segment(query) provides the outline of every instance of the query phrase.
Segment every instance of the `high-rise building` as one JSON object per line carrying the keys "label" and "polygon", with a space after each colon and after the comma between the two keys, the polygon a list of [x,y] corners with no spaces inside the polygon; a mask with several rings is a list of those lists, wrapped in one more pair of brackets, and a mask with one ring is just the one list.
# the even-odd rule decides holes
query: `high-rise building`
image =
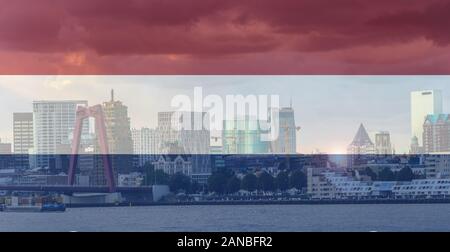
{"label": "high-rise building", "polygon": [[410,152],[408,153],[413,154],[422,154],[424,153],[424,149],[422,145],[421,147],[418,142],[418,138],[415,136],[411,138]]}
{"label": "high-rise building", "polygon": [[390,133],[385,131],[380,131],[382,132],[377,132],[375,135],[375,150],[376,154],[381,155],[388,155],[393,154],[392,146],[391,144]]}
{"label": "high-rise building", "polygon": [[2,142],[1,138],[0,141],[0,155],[8,155],[12,154],[12,152],[11,143],[6,143]]}
{"label": "high-rise building", "polygon": [[224,121],[222,136],[223,150],[224,154],[264,154],[269,152],[269,146],[270,142],[263,141],[262,134],[268,133],[260,129],[260,125],[258,120],[247,117],[241,119],[229,120]]}
{"label": "high-rise building", "polygon": [[201,176],[200,173],[209,176],[211,171],[210,166],[210,161],[209,157],[210,151],[210,132],[208,129],[208,125],[204,125],[203,122],[208,122],[209,118],[207,112],[177,111],[171,111],[167,112],[158,112],[158,125],[157,130],[160,138],[159,149],[159,153],[166,154],[187,154],[192,155],[191,159],[192,165],[192,176]]}
{"label": "high-rise building", "polygon": [[12,153],[11,143],[4,143],[0,138],[0,169],[7,169],[12,168],[13,164]]}
{"label": "high-rise building", "polygon": [[450,152],[450,114],[435,114],[433,115],[429,115],[427,116],[423,125],[423,145],[425,153],[429,153]]}
{"label": "high-rise building", "polygon": [[15,157],[14,156],[15,162],[15,167],[17,168],[24,169],[29,168],[29,158],[28,156],[30,151],[33,147],[33,112],[27,113],[13,113],[13,145]]}
{"label": "high-rise building", "polygon": [[[161,140],[160,145],[160,153],[177,154],[210,154],[210,131],[201,125],[203,121],[208,121],[208,114],[205,112],[195,112],[173,111],[168,112],[158,112],[158,125],[157,129],[159,132]],[[183,153],[168,153],[170,146],[175,143],[182,147]],[[197,126],[195,122],[198,122]]]}
{"label": "high-rise building", "polygon": [[271,152],[277,154],[296,154],[296,128],[294,114],[294,110],[290,107],[284,107],[286,108],[276,109],[273,108],[271,109],[278,113],[279,130],[277,139],[271,142]]}
{"label": "high-rise building", "polygon": [[411,93],[411,133],[411,137],[417,137],[419,145],[423,147],[423,126],[425,119],[428,115],[441,114],[443,109],[443,105],[442,92],[439,90],[426,90],[422,91],[416,91]]}
{"label": "high-rise building", "polygon": [[348,156],[346,156],[347,162],[348,167],[351,168],[356,165],[364,164],[369,159],[371,155],[376,153],[375,146],[369,136],[363,124],[361,124],[353,140],[347,148],[347,152]]}
{"label": "high-rise building", "polygon": [[[99,158],[96,143],[97,145],[97,138],[94,133],[90,133],[81,136],[79,148],[77,152],[78,158],[76,169],[76,177],[82,176],[88,184],[92,181],[91,178],[95,177],[96,170],[94,169],[96,164],[96,160]],[[51,172],[57,173],[66,172],[68,166],[69,167],[72,150],[72,142],[73,138],[71,136],[68,140],[57,146],[58,150],[58,153],[64,154],[66,155],[57,155],[55,160],[56,164],[55,169]],[[96,185],[94,182],[92,185]]]}
{"label": "high-rise building", "polygon": [[358,155],[373,154],[375,153],[375,147],[366,130],[363,124],[361,124],[353,140],[347,149],[347,153],[350,154]]}
{"label": "high-rise building", "polygon": [[158,148],[160,140],[158,136],[158,131],[154,129],[144,128],[139,129],[132,129],[133,149],[133,153],[138,156],[138,162],[140,167],[148,162],[152,162],[157,160],[156,155],[159,151]]}
{"label": "high-rise building", "polygon": [[[130,124],[130,119],[128,116],[128,107],[123,104],[122,102],[114,99],[114,90],[111,90],[111,97],[109,101],[103,103],[103,109],[105,120],[106,132],[107,140],[111,163],[116,181],[117,181],[117,174],[131,171],[134,162],[132,154],[133,154],[133,145]],[[105,177],[103,173],[103,165],[101,161],[99,161],[96,168],[97,172],[93,179],[97,185],[102,185],[106,183]]]}
{"label": "high-rise building", "polygon": [[[89,102],[82,100],[69,100],[65,101],[33,101],[33,152],[36,156],[35,165],[39,167],[49,167],[54,165],[54,155],[59,153],[58,146],[68,140],[74,129],[76,117],[76,111],[78,106],[87,106]],[[89,120],[84,120],[82,128],[82,135],[89,134]]]}
{"label": "high-rise building", "polygon": [[133,154],[133,145],[132,141],[130,123],[130,119],[128,116],[128,107],[124,105],[121,101],[114,100],[114,90],[111,90],[111,97],[110,101],[103,103],[103,107],[105,118],[106,132],[107,130],[108,145],[110,154]]}

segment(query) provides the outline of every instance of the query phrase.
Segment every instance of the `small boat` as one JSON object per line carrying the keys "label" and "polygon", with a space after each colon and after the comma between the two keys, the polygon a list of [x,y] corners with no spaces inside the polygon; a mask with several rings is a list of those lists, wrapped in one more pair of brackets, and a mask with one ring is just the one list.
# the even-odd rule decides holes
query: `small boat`
{"label": "small boat", "polygon": [[41,208],[41,212],[64,212],[66,209],[65,205],[61,203],[46,203],[48,204],[43,204]]}

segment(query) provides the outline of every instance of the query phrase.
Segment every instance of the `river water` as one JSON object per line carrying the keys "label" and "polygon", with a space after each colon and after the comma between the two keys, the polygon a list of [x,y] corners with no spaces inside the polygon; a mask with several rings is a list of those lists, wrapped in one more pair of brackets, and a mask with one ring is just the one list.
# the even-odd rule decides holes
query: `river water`
{"label": "river water", "polygon": [[144,231],[276,231],[361,231],[365,232],[374,231],[450,231],[450,204],[411,204],[399,205],[395,204],[379,205],[291,205],[223,206],[216,205],[202,206],[160,206],[136,207],[84,208],[67,209],[65,213],[18,213],[0,212],[0,231]]}

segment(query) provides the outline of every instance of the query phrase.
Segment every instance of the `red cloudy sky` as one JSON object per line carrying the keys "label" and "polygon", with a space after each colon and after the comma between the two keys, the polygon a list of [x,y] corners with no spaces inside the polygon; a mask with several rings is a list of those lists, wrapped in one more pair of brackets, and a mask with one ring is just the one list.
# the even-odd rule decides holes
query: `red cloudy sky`
{"label": "red cloudy sky", "polygon": [[0,0],[0,74],[450,74],[450,1],[438,0],[337,0],[333,1],[313,0],[132,0],[125,1],[99,0]]}

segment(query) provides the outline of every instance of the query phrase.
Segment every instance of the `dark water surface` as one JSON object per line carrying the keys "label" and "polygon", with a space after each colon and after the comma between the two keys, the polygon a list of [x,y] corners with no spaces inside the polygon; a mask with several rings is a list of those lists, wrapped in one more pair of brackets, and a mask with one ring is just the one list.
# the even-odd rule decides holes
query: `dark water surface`
{"label": "dark water surface", "polygon": [[214,205],[206,206],[161,206],[139,207],[85,208],[68,209],[65,213],[14,213],[0,212],[0,231],[163,231],[365,231],[450,231],[450,204],[412,204],[398,205],[394,204],[380,205],[287,205],[225,206]]}

